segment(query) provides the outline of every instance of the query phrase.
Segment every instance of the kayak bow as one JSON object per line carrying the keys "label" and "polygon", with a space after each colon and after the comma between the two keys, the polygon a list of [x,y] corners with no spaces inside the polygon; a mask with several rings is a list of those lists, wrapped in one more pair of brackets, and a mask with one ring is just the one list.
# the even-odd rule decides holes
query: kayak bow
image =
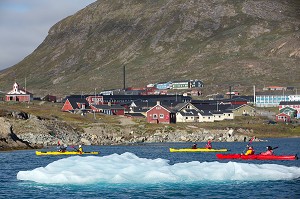
{"label": "kayak bow", "polygon": [[295,155],[265,155],[257,154],[251,155],[233,154],[216,154],[216,157],[219,159],[234,159],[251,160],[294,160],[298,159],[297,154]]}
{"label": "kayak bow", "polygon": [[169,152],[226,152],[229,150],[227,149],[215,149],[199,148],[196,149],[186,148],[177,149],[173,148],[168,149],[171,151]]}
{"label": "kayak bow", "polygon": [[68,151],[64,152],[54,151],[36,151],[36,155],[40,155],[38,156],[43,155],[96,155],[100,153],[98,152],[82,152],[82,153],[75,151]]}

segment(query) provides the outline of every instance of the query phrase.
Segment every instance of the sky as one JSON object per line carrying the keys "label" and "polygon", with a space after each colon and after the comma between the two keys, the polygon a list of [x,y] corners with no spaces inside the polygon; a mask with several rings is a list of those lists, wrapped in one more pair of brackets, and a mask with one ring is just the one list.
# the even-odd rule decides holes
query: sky
{"label": "sky", "polygon": [[46,37],[50,28],[59,21],[71,15],[84,8],[97,0],[0,0],[0,70],[7,68],[16,64],[23,60],[27,56],[33,52],[43,41]]}

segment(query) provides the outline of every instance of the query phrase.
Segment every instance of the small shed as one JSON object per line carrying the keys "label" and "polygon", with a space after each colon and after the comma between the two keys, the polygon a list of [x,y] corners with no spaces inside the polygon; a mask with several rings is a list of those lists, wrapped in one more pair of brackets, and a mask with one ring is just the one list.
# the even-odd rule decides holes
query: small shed
{"label": "small shed", "polygon": [[276,117],[276,121],[279,122],[290,123],[291,121],[291,117],[288,115],[284,113],[279,113],[281,114],[277,114]]}

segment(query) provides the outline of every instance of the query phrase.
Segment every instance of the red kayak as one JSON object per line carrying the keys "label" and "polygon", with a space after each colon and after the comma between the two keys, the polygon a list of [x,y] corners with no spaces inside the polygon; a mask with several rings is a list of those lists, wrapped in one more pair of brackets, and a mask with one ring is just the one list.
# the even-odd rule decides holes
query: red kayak
{"label": "red kayak", "polygon": [[297,155],[264,155],[258,154],[250,155],[232,154],[216,154],[217,158],[220,159],[235,159],[252,160],[294,160],[298,159]]}

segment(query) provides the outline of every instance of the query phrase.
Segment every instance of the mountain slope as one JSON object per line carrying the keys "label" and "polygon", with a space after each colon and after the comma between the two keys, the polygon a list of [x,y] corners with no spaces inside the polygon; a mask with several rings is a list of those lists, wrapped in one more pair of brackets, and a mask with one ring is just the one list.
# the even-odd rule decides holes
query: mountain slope
{"label": "mountain slope", "polygon": [[36,94],[66,94],[86,92],[93,92],[95,87],[99,91],[104,89],[117,88],[123,88],[123,66],[126,65],[126,86],[143,86],[147,84],[162,81],[189,79],[202,79],[206,85],[220,85],[227,89],[228,85],[237,85],[243,90],[251,89],[253,85],[261,86],[265,85],[300,86],[299,78],[300,48],[300,2],[296,0],[268,0],[254,1],[214,0],[210,1],[202,0],[197,1],[173,0],[124,0],[116,1],[102,0],[94,3],[84,9],[54,25],[41,45],[30,55],[16,65],[1,72],[0,77],[0,83],[4,90],[9,89],[15,79],[20,82],[26,78],[28,90]]}

